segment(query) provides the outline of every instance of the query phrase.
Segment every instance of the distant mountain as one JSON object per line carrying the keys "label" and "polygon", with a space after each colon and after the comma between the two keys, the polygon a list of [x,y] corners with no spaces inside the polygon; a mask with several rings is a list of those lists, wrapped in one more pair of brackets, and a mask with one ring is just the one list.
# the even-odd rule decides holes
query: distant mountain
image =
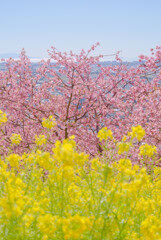
{"label": "distant mountain", "polygon": [[[6,59],[10,57],[12,57],[14,59],[20,58],[18,54],[11,53],[13,54],[6,53],[8,54],[0,54],[0,59]],[[37,58],[29,57],[31,62],[31,68],[33,68],[34,66],[34,68],[39,66],[38,62],[39,63],[42,59],[41,58]],[[119,65],[119,63],[115,61],[103,61],[105,62],[100,62],[98,63],[104,67],[110,66]],[[137,67],[139,65],[139,61],[135,61],[129,62],[125,61],[122,63],[128,67],[128,68],[133,67]],[[92,66],[92,72],[94,73],[98,73],[100,72],[100,68],[95,64],[93,65]],[[0,60],[0,70],[3,70],[3,66],[5,66],[5,62],[1,62]],[[51,60],[51,64],[52,63],[54,64],[54,60],[53,63]],[[55,68],[59,68],[58,66]],[[48,59],[43,59],[46,60]]]}
{"label": "distant mountain", "polygon": [[[14,59],[18,59],[20,55],[21,54],[13,53],[3,53],[5,54],[0,54],[0,59],[6,59],[10,58],[10,57]],[[105,67],[110,65],[115,66],[113,65],[118,65],[120,64],[116,61],[101,61],[100,64]],[[140,64],[139,63],[138,61],[123,61],[123,64],[127,65],[129,67],[136,67]],[[47,60],[47,58],[43,58],[29,57],[28,55],[28,58],[30,58],[31,62],[36,64],[37,63],[44,59],[45,60]],[[94,71],[98,71],[96,70],[97,68],[96,66],[96,69],[94,64]],[[1,65],[1,61],[0,63]]]}

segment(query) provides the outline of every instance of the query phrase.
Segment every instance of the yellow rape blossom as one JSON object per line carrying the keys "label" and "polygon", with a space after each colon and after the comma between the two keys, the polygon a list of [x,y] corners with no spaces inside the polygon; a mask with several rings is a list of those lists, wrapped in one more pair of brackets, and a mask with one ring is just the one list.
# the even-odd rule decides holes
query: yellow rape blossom
{"label": "yellow rape blossom", "polygon": [[140,153],[138,153],[142,156],[147,156],[152,157],[154,154],[155,152],[156,154],[157,150],[155,146],[153,146],[146,144],[142,144],[144,145],[141,145],[139,149],[140,149]]}
{"label": "yellow rape blossom", "polygon": [[67,140],[64,140],[62,144],[61,143],[60,141],[56,141],[55,146],[56,147],[52,149],[54,153],[54,159],[58,161],[59,163],[63,163],[64,166],[72,166],[74,165],[75,151],[73,145],[73,141],[74,143],[73,139],[71,142]]}
{"label": "yellow rape blossom", "polygon": [[30,227],[30,226],[34,220],[34,216],[32,214],[28,214],[23,216],[23,220],[25,224],[25,227],[28,227],[26,228]]}
{"label": "yellow rape blossom", "polygon": [[37,146],[43,146],[41,145],[46,144],[46,139],[44,135],[41,135],[37,136],[36,134],[35,138],[35,142]]}
{"label": "yellow rape blossom", "polygon": [[101,168],[102,168],[102,165],[98,158],[96,160],[95,158],[91,160],[91,165],[92,169],[94,169],[96,171]]}
{"label": "yellow rape blossom", "polygon": [[3,113],[0,109],[0,125],[2,125],[2,123],[6,123],[7,121],[6,113]]}
{"label": "yellow rape blossom", "polygon": [[73,135],[69,137],[69,139],[74,140],[75,138],[75,136]]}
{"label": "yellow rape blossom", "polygon": [[105,127],[100,130],[99,131],[97,137],[98,137],[100,141],[105,140],[109,139],[108,138],[112,139],[113,137],[112,132],[109,128],[109,130],[107,130],[107,127]]}
{"label": "yellow rape blossom", "polygon": [[124,143],[127,139],[127,136],[124,135],[122,138],[122,140]]}
{"label": "yellow rape blossom", "polygon": [[155,216],[153,215],[151,215],[147,217],[141,224],[141,232],[144,238],[144,239],[149,240],[153,240],[160,239],[161,237],[161,223],[160,219],[159,219]]}
{"label": "yellow rape blossom", "polygon": [[51,157],[49,152],[36,151],[38,152],[37,153],[35,157],[36,160],[40,167],[44,168],[46,170],[51,170],[53,167],[53,163],[54,163],[52,158]]}
{"label": "yellow rape blossom", "polygon": [[42,122],[42,126],[45,128],[51,129],[52,128],[56,125],[55,117],[54,119],[53,116],[49,116],[49,118],[45,119],[47,118],[43,118]]}
{"label": "yellow rape blossom", "polygon": [[21,135],[19,134],[12,134],[10,138],[12,143],[18,145],[19,145],[19,144],[22,140]]}
{"label": "yellow rape blossom", "polygon": [[141,141],[145,135],[145,130],[139,125],[135,127],[132,127],[132,131],[127,134],[129,135],[133,138],[131,139],[137,138],[138,141]]}
{"label": "yellow rape blossom", "polygon": [[128,152],[130,148],[132,145],[131,143],[127,142],[128,143],[122,142],[121,142],[117,144],[118,148],[118,154],[121,154],[125,152]]}
{"label": "yellow rape blossom", "polygon": [[55,233],[57,229],[57,227],[59,223],[59,217],[55,216],[53,216],[50,214],[46,214],[43,216],[38,217],[38,227],[43,234],[50,238],[53,238]]}
{"label": "yellow rape blossom", "polygon": [[75,215],[63,220],[63,230],[65,237],[65,239],[81,239],[81,235],[83,234],[85,230],[89,229],[90,224],[90,220],[86,217],[78,216],[80,215]]}
{"label": "yellow rape blossom", "polygon": [[[115,145],[110,143],[112,146],[112,160],[108,162],[109,158],[103,155],[92,158],[85,153],[81,153],[76,150],[76,144],[72,135],[70,138],[62,141],[56,141],[52,154],[47,150],[35,150],[29,151],[20,155],[13,153],[0,160],[0,229],[0,239],[35,239],[35,236],[42,240],[64,239],[65,240],[96,239],[100,240],[104,239],[145,240],[154,240],[161,239],[161,225],[160,216],[161,194],[161,172],[160,167],[152,168],[152,174],[144,168],[140,167],[130,160],[130,154],[124,158],[118,159],[117,150],[121,153],[127,152],[132,145],[132,138],[128,143],[126,137],[117,145],[118,148],[114,149]],[[156,151],[155,146],[142,145],[139,150],[143,156],[152,156]],[[40,147],[42,142],[46,140],[44,134],[37,136],[37,145]],[[108,148],[109,154],[110,157],[110,148]],[[106,134],[105,139],[109,139]],[[138,139],[138,135],[134,136]]]}
{"label": "yellow rape blossom", "polygon": [[10,166],[13,167],[19,168],[19,163],[21,159],[21,157],[17,154],[12,154],[10,155],[6,158],[9,162]]}

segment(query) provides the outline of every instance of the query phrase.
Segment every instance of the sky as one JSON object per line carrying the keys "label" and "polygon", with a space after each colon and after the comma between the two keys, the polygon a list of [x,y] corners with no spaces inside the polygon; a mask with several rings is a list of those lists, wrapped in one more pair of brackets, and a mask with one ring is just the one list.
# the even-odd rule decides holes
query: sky
{"label": "sky", "polygon": [[[150,49],[161,44],[161,0],[38,0],[0,0],[0,54],[9,53],[19,53],[24,47],[29,57],[42,58],[48,57],[47,50],[54,46],[60,51],[67,52],[71,50],[77,54],[82,49],[88,50],[95,42],[100,42],[100,45],[92,55],[100,55],[98,54],[109,55],[121,51],[120,55],[123,60],[134,61],[141,54],[150,55]],[[103,60],[111,60],[109,56]]]}

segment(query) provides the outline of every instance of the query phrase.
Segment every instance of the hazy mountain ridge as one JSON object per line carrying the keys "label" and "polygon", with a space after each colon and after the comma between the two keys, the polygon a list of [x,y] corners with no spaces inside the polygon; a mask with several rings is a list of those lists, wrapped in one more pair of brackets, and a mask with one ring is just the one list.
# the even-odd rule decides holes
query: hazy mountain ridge
{"label": "hazy mountain ridge", "polygon": [[[108,66],[112,65],[112,66],[120,64],[118,62],[114,61],[103,61],[105,62],[100,62],[99,64],[105,67]],[[139,65],[139,61],[134,61],[130,62],[126,61],[122,63],[126,65],[130,68],[131,67],[137,67]],[[36,61],[36,59],[33,60],[35,60],[33,63],[31,59],[31,68],[33,71],[34,73],[39,66],[39,63],[41,59]],[[94,65],[93,65],[92,69],[92,73],[98,73],[99,69],[98,66]],[[1,62],[0,63],[0,71],[4,71],[5,69],[5,63],[6,65],[5,61]],[[56,67],[56,69],[59,69],[59,67]],[[0,57],[1,59],[1,54]]]}

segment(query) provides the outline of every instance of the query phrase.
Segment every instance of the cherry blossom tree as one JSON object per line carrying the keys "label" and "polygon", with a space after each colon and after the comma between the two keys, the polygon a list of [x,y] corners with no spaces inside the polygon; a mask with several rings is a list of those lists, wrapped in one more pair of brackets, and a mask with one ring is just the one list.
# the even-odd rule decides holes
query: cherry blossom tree
{"label": "cherry blossom tree", "polygon": [[[46,132],[48,136],[48,147],[50,148],[57,139],[61,140],[74,134],[79,149],[83,150],[93,155],[98,152],[102,152],[97,135],[98,131],[104,126],[113,131],[115,138],[119,140],[132,126],[141,125],[146,131],[145,141],[151,144],[155,144],[159,149],[161,138],[161,46],[151,50],[152,55],[149,57],[141,55],[139,58],[140,64],[136,67],[130,67],[124,64],[117,53],[115,57],[117,62],[115,65],[102,66],[101,61],[103,56],[92,57],[92,53],[99,44],[98,42],[87,51],[82,50],[80,54],[68,53],[70,54],[58,52],[53,46],[49,52],[49,59],[46,61],[42,60],[39,64],[36,72],[32,72],[30,60],[23,49],[18,60],[8,59],[6,62],[6,70],[0,72],[0,109],[7,113],[8,121],[2,130],[0,144],[3,150],[10,144],[10,137],[12,133],[20,134],[22,138],[22,143],[17,147],[18,151],[27,151],[35,145],[35,136]],[[54,129],[49,132],[42,127],[42,118],[47,118],[52,115],[55,119],[57,123]],[[98,74],[93,74],[94,68],[97,69]]]}

